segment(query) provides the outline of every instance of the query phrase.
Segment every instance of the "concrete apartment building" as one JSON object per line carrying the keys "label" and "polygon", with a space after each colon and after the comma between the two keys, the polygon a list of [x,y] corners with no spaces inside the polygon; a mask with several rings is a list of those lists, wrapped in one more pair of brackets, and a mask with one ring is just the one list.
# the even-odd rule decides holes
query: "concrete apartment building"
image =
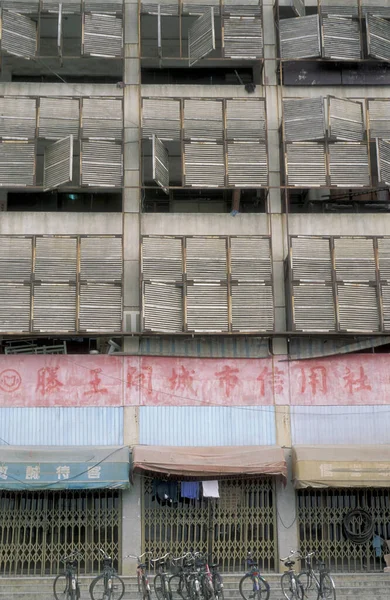
{"label": "concrete apartment building", "polygon": [[[384,563],[373,545],[373,536],[390,539],[390,421],[388,336],[390,328],[390,9],[386,0],[208,0],[113,1],[109,0],[2,0],[0,103],[0,330],[3,352],[0,358],[0,566],[3,575],[43,575],[57,573],[60,556],[75,546],[83,553],[82,574],[99,570],[99,546],[107,547],[121,573],[130,574],[134,566],[122,557],[144,551],[181,553],[196,548],[216,555],[224,571],[241,571],[249,549],[258,556],[264,572],[279,571],[279,558],[294,548],[317,551],[336,571],[383,571]],[[345,533],[342,520],[355,507],[368,512],[370,533],[365,544],[355,544]],[[180,497],[181,480],[219,480],[219,499]],[[171,499],[161,501],[161,484]]]}

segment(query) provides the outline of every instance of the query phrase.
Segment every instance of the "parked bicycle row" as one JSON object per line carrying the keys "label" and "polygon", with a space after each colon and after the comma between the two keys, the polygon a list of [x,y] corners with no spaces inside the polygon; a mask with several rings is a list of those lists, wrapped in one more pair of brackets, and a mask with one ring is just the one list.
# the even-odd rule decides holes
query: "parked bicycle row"
{"label": "parked bicycle row", "polygon": [[[179,557],[174,557],[167,553],[163,557],[153,558],[150,553],[146,552],[139,557],[131,555],[124,557],[137,560],[137,577],[138,591],[142,600],[151,600],[152,588],[157,600],[224,600],[224,588],[222,575],[218,572],[218,563],[209,563],[207,557],[200,552],[188,553]],[[286,600],[336,600],[334,583],[324,562],[314,560],[314,552],[304,556],[298,551],[291,551],[289,556],[281,559],[287,569],[281,576],[281,589]],[[92,600],[121,600],[125,592],[125,585],[114,569],[112,559],[101,549],[103,557],[103,571],[91,582],[89,593]],[[258,563],[249,553],[246,560],[247,571],[239,582],[239,592],[243,600],[268,600],[271,592],[270,585],[260,572]],[[78,552],[74,552],[61,560],[65,561],[65,572],[56,577],[53,587],[56,600],[78,600],[80,596],[80,589],[77,577],[77,561],[80,556]],[[303,561],[306,567],[297,575],[294,569],[295,559]],[[148,568],[153,569],[154,574],[149,581]]]}

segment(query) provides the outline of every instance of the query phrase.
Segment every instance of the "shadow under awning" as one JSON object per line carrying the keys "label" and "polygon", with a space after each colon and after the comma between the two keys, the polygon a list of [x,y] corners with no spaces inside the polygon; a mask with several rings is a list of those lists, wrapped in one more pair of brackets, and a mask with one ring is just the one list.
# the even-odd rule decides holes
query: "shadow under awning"
{"label": "shadow under awning", "polygon": [[270,475],[281,476],[286,479],[287,475],[287,466],[282,448],[278,446],[225,446],[203,447],[163,446],[138,445],[133,448],[133,471],[157,473],[176,477],[181,476],[186,477],[219,478],[229,476],[253,476]]}
{"label": "shadow under awning", "polygon": [[337,488],[390,487],[390,445],[320,445],[314,446],[298,445],[293,447],[293,477],[295,489],[309,488]]}
{"label": "shadow under awning", "polygon": [[95,447],[83,446],[64,447],[52,446],[36,446],[32,447],[14,446],[2,446],[0,450],[0,490],[49,490],[100,489],[129,489],[130,455],[128,447],[104,446]]}

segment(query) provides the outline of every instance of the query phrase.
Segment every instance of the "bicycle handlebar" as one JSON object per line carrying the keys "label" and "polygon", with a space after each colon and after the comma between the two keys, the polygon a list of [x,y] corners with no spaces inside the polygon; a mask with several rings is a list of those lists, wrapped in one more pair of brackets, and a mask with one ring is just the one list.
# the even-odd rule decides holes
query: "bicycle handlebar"
{"label": "bicycle handlebar", "polygon": [[103,551],[105,550],[101,548],[99,549],[100,551],[103,555],[104,559],[108,559],[111,560],[111,556],[107,555],[105,551]]}
{"label": "bicycle handlebar", "polygon": [[135,559],[140,562],[140,561],[144,556],[149,555],[152,553],[149,551],[147,552],[145,552],[139,556],[129,554],[123,557],[124,559],[128,558],[132,558]]}
{"label": "bicycle handlebar", "polygon": [[193,555],[189,552],[184,555],[180,557],[171,557],[171,561],[173,562],[177,562],[184,559],[189,557]]}
{"label": "bicycle handlebar", "polygon": [[66,562],[69,560],[73,559],[74,560],[76,558],[81,557],[81,555],[79,551],[75,550],[74,551],[69,554],[69,555],[61,557],[60,559],[62,562]]}
{"label": "bicycle handlebar", "polygon": [[301,555],[300,554],[298,550],[291,550],[289,555],[287,557],[281,558],[280,559],[281,562],[284,562],[288,560],[293,557],[297,557]]}
{"label": "bicycle handlebar", "polygon": [[305,556],[298,550],[291,550],[289,556],[280,559],[281,562],[285,562],[286,561],[290,558],[295,557],[304,560],[306,560],[310,558],[316,554],[315,552],[311,552],[309,553]]}
{"label": "bicycle handlebar", "polygon": [[151,562],[155,563],[161,561],[168,557],[170,554],[170,552],[167,552],[164,556],[157,558],[154,559],[150,559],[150,563]]}

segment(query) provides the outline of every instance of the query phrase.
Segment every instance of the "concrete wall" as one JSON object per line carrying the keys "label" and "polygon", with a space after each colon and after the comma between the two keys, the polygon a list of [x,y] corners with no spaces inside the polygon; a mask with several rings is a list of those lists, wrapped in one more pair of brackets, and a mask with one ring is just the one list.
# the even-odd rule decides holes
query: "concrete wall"
{"label": "concrete wall", "polygon": [[101,96],[112,97],[123,97],[123,90],[112,84],[87,84],[79,83],[75,84],[59,83],[44,83],[6,82],[0,82],[0,96],[33,96],[56,97],[75,97],[92,96],[97,97]]}
{"label": "concrete wall", "polygon": [[319,214],[294,214],[288,216],[288,231],[290,235],[355,235],[359,236],[372,235],[390,235],[390,214]]}
{"label": "concrete wall", "polygon": [[118,213],[83,213],[63,212],[59,213],[53,212],[18,212],[2,212],[0,219],[0,235],[18,235],[23,234],[28,235],[85,234],[83,235],[104,234],[111,234],[122,235],[122,214]]}
{"label": "concrete wall", "polygon": [[269,217],[265,214],[240,214],[233,218],[230,214],[190,214],[186,213],[154,214],[142,214],[141,231],[142,235],[270,235]]}
{"label": "concrete wall", "polygon": [[201,98],[205,97],[210,98],[260,98],[264,97],[265,91],[265,87],[260,85],[256,87],[255,91],[249,95],[246,91],[243,85],[178,85],[158,84],[154,85],[148,84],[143,84],[141,88],[142,97],[151,97],[162,98],[166,97],[183,98]]}

